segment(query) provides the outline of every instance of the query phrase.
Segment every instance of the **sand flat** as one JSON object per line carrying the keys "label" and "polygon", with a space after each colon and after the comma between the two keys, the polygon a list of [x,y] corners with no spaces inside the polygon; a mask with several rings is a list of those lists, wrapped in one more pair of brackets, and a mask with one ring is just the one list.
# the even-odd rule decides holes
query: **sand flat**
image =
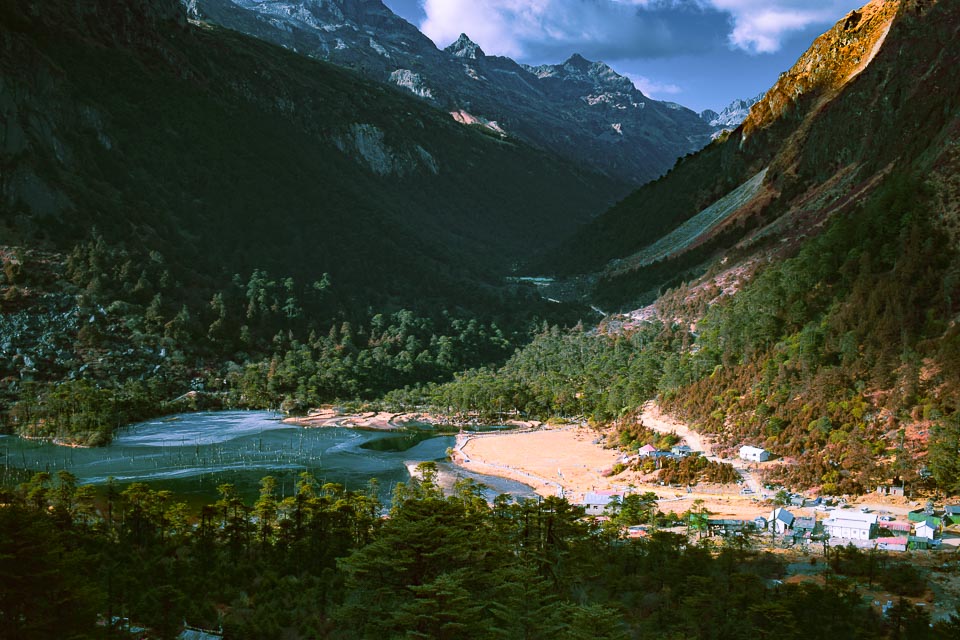
{"label": "sand flat", "polygon": [[[562,486],[564,496],[574,503],[581,502],[585,493],[592,491],[609,491],[652,492],[658,494],[660,511],[680,514],[690,509],[695,500],[703,500],[706,508],[718,517],[745,518],[768,514],[771,508],[750,497],[739,495],[739,485],[699,485],[688,492],[686,487],[663,486],[633,471],[626,471],[616,476],[603,476],[604,471],[609,470],[625,456],[622,452],[594,443],[603,440],[607,433],[584,427],[567,426],[563,427],[544,427],[535,431],[481,435],[461,434],[454,452],[454,462],[474,472],[508,478],[529,484],[541,496],[556,496]],[[670,427],[679,425],[671,421]]]}
{"label": "sand flat", "polygon": [[602,447],[593,443],[600,435],[594,430],[581,427],[556,427],[521,433],[487,434],[476,436],[460,436],[458,441],[459,463],[472,471],[516,479],[531,485],[542,495],[557,495],[559,486],[569,493],[580,494],[587,491],[611,488],[610,478],[603,478],[603,472],[610,469],[623,456],[620,452]]}

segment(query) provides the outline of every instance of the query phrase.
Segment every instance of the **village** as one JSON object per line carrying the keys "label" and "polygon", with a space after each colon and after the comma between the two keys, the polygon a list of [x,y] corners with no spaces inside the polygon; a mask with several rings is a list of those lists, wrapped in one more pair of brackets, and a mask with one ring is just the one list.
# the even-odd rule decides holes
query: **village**
{"label": "village", "polygon": [[[593,430],[577,425],[531,429],[513,433],[462,435],[452,453],[455,463],[470,470],[526,482],[542,495],[559,495],[584,508],[588,516],[602,523],[609,520],[624,524],[622,535],[627,538],[647,537],[656,526],[701,537],[747,538],[753,546],[773,548],[844,547],[892,552],[923,551],[960,547],[960,503],[937,504],[909,499],[901,485],[882,485],[870,496],[803,495],[760,482],[765,469],[779,464],[765,448],[741,444],[734,459],[716,456],[708,439],[659,411],[655,403],[648,403],[640,416],[644,425],[677,441],[668,449],[646,444],[629,452],[606,447]],[[721,484],[670,485],[655,481],[656,476],[637,469],[659,468],[662,463],[703,456],[708,461],[731,465],[739,476],[738,483]],[[656,496],[656,511],[661,517],[649,517],[647,522],[627,522],[618,516],[621,504],[631,495]]]}
{"label": "village", "polygon": [[[940,548],[945,543],[954,547],[960,543],[960,534],[955,535],[947,530],[960,524],[960,504],[948,504],[939,509],[931,502],[921,508],[909,510],[892,506],[875,510],[867,506],[856,508],[842,500],[836,501],[819,497],[812,499],[780,490],[773,501],[776,506],[751,518],[712,517],[709,508],[698,513],[689,510],[683,520],[675,524],[698,536],[748,537],[759,545],[766,543],[771,546],[803,546],[815,543],[827,546],[853,546],[863,550],[876,549],[882,551],[932,550]],[[587,492],[579,503],[589,515],[601,522],[616,518],[621,504],[631,494],[612,490]],[[624,535],[629,538],[647,537],[654,527],[647,525],[633,525],[625,528]]]}

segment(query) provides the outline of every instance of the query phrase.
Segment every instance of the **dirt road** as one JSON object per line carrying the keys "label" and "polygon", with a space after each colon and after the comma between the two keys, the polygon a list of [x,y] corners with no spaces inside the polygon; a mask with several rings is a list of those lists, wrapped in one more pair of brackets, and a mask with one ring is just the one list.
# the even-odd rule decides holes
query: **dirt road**
{"label": "dirt road", "polygon": [[667,433],[674,432],[686,441],[688,445],[694,450],[703,452],[704,457],[712,457],[712,450],[709,442],[698,433],[690,429],[688,425],[678,421],[663,413],[654,400],[643,404],[641,416],[643,425],[661,433]]}

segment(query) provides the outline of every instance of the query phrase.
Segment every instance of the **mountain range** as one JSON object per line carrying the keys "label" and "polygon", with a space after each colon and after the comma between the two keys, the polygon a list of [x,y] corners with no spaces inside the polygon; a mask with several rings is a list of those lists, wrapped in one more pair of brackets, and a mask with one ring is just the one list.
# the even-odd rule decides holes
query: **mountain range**
{"label": "mountain range", "polygon": [[[3,107],[6,134],[1,152],[5,178],[0,186],[5,242],[47,242],[51,248],[67,248],[95,227],[107,240],[187,259],[198,274],[245,272],[257,266],[309,280],[328,272],[342,282],[379,290],[384,279],[431,288],[453,273],[505,273],[529,251],[548,246],[597,214],[626,187],[517,140],[504,140],[483,127],[464,126],[419,99],[344,70],[219,27],[190,25],[177,2],[151,2],[140,8],[131,3],[95,2],[70,10],[61,2],[41,9],[32,2],[6,3]],[[354,267],[361,252],[373,257],[362,269]]]}
{"label": "mountain range", "polygon": [[359,71],[376,80],[393,84],[448,112],[462,122],[479,123],[498,134],[517,138],[636,186],[664,174],[679,157],[702,148],[721,128],[729,127],[736,115],[732,112],[715,124],[679,104],[651,99],[606,64],[590,61],[576,54],[559,64],[530,67],[505,57],[488,55],[465,34],[441,51],[411,24],[391,12],[380,0],[184,0],[192,17],[241,31],[308,55]]}
{"label": "mountain range", "polygon": [[762,93],[750,99],[737,99],[733,101],[719,113],[712,110],[705,110],[700,113],[700,117],[714,127],[722,127],[721,131],[735,128],[746,119],[752,106],[758,102],[763,98],[764,94]]}

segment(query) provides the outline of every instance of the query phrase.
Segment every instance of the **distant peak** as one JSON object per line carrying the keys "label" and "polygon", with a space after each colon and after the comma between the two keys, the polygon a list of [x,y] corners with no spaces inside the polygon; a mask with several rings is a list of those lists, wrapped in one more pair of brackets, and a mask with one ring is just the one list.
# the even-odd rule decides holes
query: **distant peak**
{"label": "distant peak", "polygon": [[458,39],[444,50],[457,57],[473,59],[484,58],[485,54],[478,44],[472,41],[465,33],[461,33]]}
{"label": "distant peak", "polygon": [[588,69],[593,63],[578,53],[574,53],[570,58],[563,63],[563,66],[569,66],[584,71]]}

